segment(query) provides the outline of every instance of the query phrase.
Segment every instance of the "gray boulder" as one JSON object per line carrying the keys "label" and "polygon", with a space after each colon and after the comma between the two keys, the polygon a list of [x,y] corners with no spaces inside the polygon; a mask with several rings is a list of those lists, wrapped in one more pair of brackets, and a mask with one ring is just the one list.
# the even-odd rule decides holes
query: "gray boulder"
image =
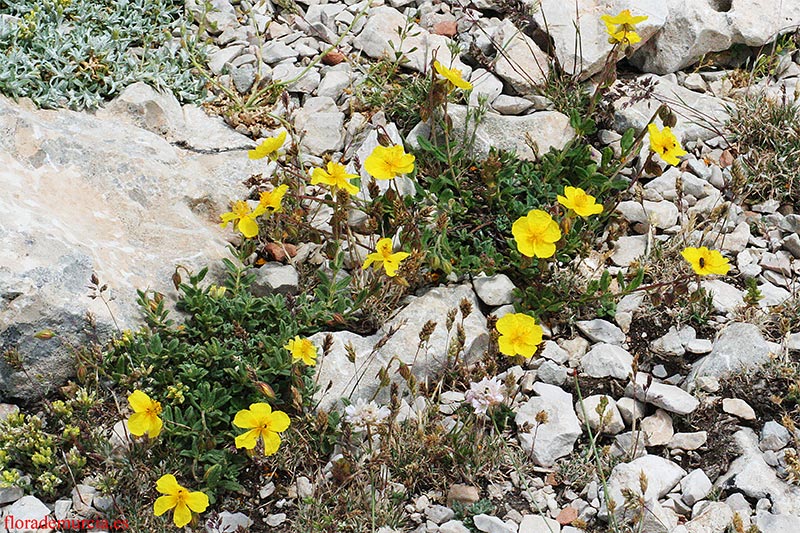
{"label": "gray boulder", "polygon": [[770,352],[770,346],[761,334],[757,326],[751,324],[738,322],[727,325],[719,334],[715,341],[711,353],[695,362],[686,380],[690,387],[698,376],[707,376],[719,378],[739,370],[745,370],[757,368],[769,360]]}
{"label": "gray boulder", "polygon": [[[610,2],[597,0],[580,0],[576,3],[559,0],[543,0],[538,11],[534,15],[534,19],[540,28],[546,29],[554,44],[555,53],[562,68],[570,74],[579,74],[582,80],[601,71],[607,56],[613,45],[609,42],[606,27],[601,17],[607,14],[616,15],[624,9],[629,9],[633,16],[647,15],[648,19],[635,26],[642,41],[633,46],[634,50],[640,48],[664,26],[668,11],[667,3],[659,0],[614,0]],[[578,37],[580,49],[577,55],[575,48]],[[620,60],[625,56],[621,53]]]}
{"label": "gray boulder", "polygon": [[666,0],[663,4],[669,9],[662,29],[633,55],[632,62],[645,71],[663,74],[674,72],[695,63],[705,54],[726,50],[736,43],[751,46],[760,46],[775,40],[780,34],[792,31],[800,24],[800,3],[783,0]]}
{"label": "gray boulder", "polygon": [[[678,138],[684,143],[691,140],[709,140],[717,135],[715,129],[723,126],[731,117],[727,106],[734,106],[715,97],[691,91],[673,82],[666,77],[660,78],[656,76],[645,76],[638,78],[639,83],[647,81],[656,83],[652,97],[640,100],[632,105],[629,97],[623,97],[615,102],[614,129],[623,134],[628,128],[633,128],[638,132],[645,128],[662,103],[667,103],[675,112],[677,123],[673,130]],[[661,123],[656,121],[660,128]]]}
{"label": "gray boulder", "polygon": [[[0,257],[0,350],[17,349],[29,374],[40,379],[34,384],[24,375],[0,361],[0,397],[33,398],[66,380],[73,372],[73,349],[94,338],[94,333],[86,333],[86,313],[92,312],[101,341],[118,328],[136,328],[142,319],[136,301],[136,289],[148,289],[174,295],[170,279],[178,263],[194,271],[229,255],[225,238],[233,233],[219,228],[219,214],[229,210],[229,201],[245,195],[240,182],[263,168],[263,163],[249,160],[239,134],[216,146],[229,150],[222,153],[201,153],[176,147],[162,137],[135,125],[140,118],[145,125],[169,136],[180,130],[171,129],[181,115],[167,104],[144,103],[139,107],[118,103],[96,116],[64,110],[34,110],[0,97],[0,129],[11,133],[0,137],[0,241],[4,243]],[[108,309],[100,298],[90,300],[88,287],[93,271],[98,274],[101,284],[107,284]],[[51,329],[56,335],[49,339],[35,338],[36,333]],[[208,131],[217,131],[218,122],[209,118]],[[138,108],[146,117],[131,118]]]}
{"label": "gray boulder", "polygon": [[[515,420],[518,427],[526,429],[518,434],[521,445],[525,450],[531,453],[531,457],[536,464],[547,467],[552,466],[557,459],[571,453],[575,442],[582,432],[580,422],[573,408],[573,402],[572,395],[555,386],[542,383],[535,383],[534,390],[540,395],[530,399],[518,409]],[[544,423],[537,423],[537,416],[541,411],[546,414]]]}

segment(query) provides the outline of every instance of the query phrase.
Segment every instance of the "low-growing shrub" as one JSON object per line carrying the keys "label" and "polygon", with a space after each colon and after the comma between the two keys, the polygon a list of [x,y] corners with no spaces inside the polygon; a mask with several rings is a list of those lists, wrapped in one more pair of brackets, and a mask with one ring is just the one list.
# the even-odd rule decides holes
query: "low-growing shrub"
{"label": "low-growing shrub", "polygon": [[[0,21],[0,92],[12,98],[29,97],[39,106],[48,108],[67,107],[74,109],[94,108],[121,91],[125,86],[137,81],[144,81],[160,89],[173,91],[180,100],[192,102],[201,100],[204,95],[204,81],[194,74],[185,42],[172,36],[186,29],[187,21],[183,18],[184,2],[176,0],[1,0],[0,12],[9,16]],[[203,53],[192,36],[190,44],[201,58]]]}

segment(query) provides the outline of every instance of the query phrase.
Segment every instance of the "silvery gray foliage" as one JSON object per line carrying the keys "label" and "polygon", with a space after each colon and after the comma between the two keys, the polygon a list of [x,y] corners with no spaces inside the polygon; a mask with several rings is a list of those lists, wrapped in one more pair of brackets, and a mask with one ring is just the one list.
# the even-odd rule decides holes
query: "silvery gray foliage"
{"label": "silvery gray foliage", "polygon": [[[182,102],[197,102],[205,96],[203,80],[193,72],[188,51],[174,34],[193,34],[182,31],[187,27],[182,0],[0,0],[0,92],[12,98],[29,97],[39,106],[49,108],[68,107],[74,109],[95,108],[133,82],[143,81],[158,88],[171,89]],[[187,43],[204,62],[204,52],[194,36]]]}

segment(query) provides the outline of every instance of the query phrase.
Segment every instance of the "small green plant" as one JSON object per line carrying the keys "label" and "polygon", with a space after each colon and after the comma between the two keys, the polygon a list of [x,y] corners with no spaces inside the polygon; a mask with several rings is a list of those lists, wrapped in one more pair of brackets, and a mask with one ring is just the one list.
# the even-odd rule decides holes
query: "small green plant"
{"label": "small green plant", "polygon": [[181,324],[176,324],[165,309],[162,295],[139,294],[148,326],[136,333],[124,335],[104,358],[103,369],[124,391],[142,390],[162,404],[166,428],[153,443],[156,456],[205,484],[212,492],[219,489],[238,490],[242,480],[240,473],[247,461],[245,454],[233,452],[234,437],[241,432],[232,426],[233,415],[255,402],[266,401],[294,416],[310,406],[314,387],[311,368],[295,362],[286,346],[292,338],[313,334],[333,318],[344,293],[317,291],[321,299],[310,296],[289,297],[282,295],[254,297],[249,288],[255,277],[248,267],[226,259],[227,279],[224,287],[203,285],[207,269],[189,275],[186,284],[175,278],[180,294],[177,307],[188,316]]}
{"label": "small green plant", "polygon": [[71,399],[48,402],[43,415],[12,414],[0,423],[0,487],[18,486],[39,496],[50,498],[70,491],[70,480],[82,478],[102,436],[97,434],[97,428],[86,422],[95,414],[98,403],[96,396],[81,387]]}
{"label": "small green plant", "polygon": [[135,81],[144,81],[160,89],[173,91],[181,101],[199,102],[204,96],[203,81],[193,73],[186,46],[194,48],[194,54],[204,57],[203,49],[190,37],[182,41],[173,37],[173,32],[187,33],[187,22],[184,18],[184,2],[173,0],[6,0],[0,3],[3,12],[12,17],[0,25],[0,92],[12,98],[28,97],[41,107],[51,108],[66,107],[74,109],[94,108]]}
{"label": "small green plant", "polygon": [[453,503],[452,508],[455,514],[455,519],[459,520],[471,531],[476,533],[479,531],[475,525],[473,519],[474,516],[481,514],[491,514],[495,509],[495,507],[490,500],[484,498],[465,506],[463,503],[457,501]]}
{"label": "small green plant", "polygon": [[788,98],[783,98],[777,101],[760,97],[744,98],[739,101],[739,111],[728,124],[728,128],[742,155],[740,166],[737,162],[732,169],[734,192],[740,201],[748,199],[754,202],[771,199],[790,204],[796,209],[800,208],[800,185],[796,178],[797,170],[800,166],[800,108]]}

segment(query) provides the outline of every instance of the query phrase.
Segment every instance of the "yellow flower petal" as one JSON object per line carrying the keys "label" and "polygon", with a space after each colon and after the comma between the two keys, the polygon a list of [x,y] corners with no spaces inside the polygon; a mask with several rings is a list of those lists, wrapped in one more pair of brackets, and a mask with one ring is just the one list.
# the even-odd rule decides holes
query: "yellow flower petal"
{"label": "yellow flower petal", "polygon": [[235,437],[235,444],[237,448],[244,448],[250,450],[254,449],[257,443],[258,439],[260,435],[260,430],[256,429],[253,429]]}
{"label": "yellow flower petal", "polygon": [[277,152],[283,145],[287,136],[287,131],[282,131],[278,136],[265,139],[262,143],[252,150],[248,151],[248,157],[251,159],[260,159],[269,156],[271,157],[277,155]]}
{"label": "yellow flower petal", "polygon": [[248,429],[253,428],[258,426],[258,418],[255,414],[248,410],[240,410],[235,416],[233,421],[233,425],[240,428],[244,429]]}
{"label": "yellow flower petal", "polygon": [[728,259],[724,258],[720,252],[715,250],[710,250],[706,247],[695,248],[687,247],[680,253],[691,265],[693,270],[696,274],[704,276],[713,274],[724,275],[728,273],[731,268]]}
{"label": "yellow flower petal", "polygon": [[160,516],[177,505],[177,497],[172,495],[165,495],[157,498],[154,504],[154,512],[155,516]]}
{"label": "yellow flower petal", "polygon": [[259,231],[259,227],[257,222],[253,218],[249,217],[244,217],[238,222],[237,228],[242,234],[246,238],[252,238],[258,235]]}
{"label": "yellow flower petal", "polygon": [[152,426],[151,421],[151,416],[146,413],[133,413],[128,420],[128,429],[131,434],[135,436],[141,436],[150,431]]}
{"label": "yellow flower petal", "polygon": [[390,147],[385,147],[378,144],[364,162],[364,169],[372,176],[376,179],[382,180],[393,179],[398,176],[410,173],[414,170],[414,163],[415,159],[413,155],[405,153],[402,145],[394,145]]}
{"label": "yellow flower petal", "polygon": [[262,418],[269,417],[272,412],[272,409],[270,405],[264,402],[259,402],[257,403],[252,403],[249,408],[252,413],[258,417]]}
{"label": "yellow flower petal", "polygon": [[157,416],[151,415],[150,426],[147,432],[148,436],[152,439],[156,438],[160,433],[162,429],[163,425],[163,421]]}
{"label": "yellow flower petal", "polygon": [[186,497],[186,504],[190,510],[195,512],[200,513],[204,512],[207,508],[209,504],[209,500],[207,495],[199,491],[194,491],[189,493]]}
{"label": "yellow flower petal", "polygon": [[153,401],[147,394],[140,390],[134,390],[134,392],[129,395],[128,400],[129,403],[134,412],[144,412],[153,405]]}
{"label": "yellow flower petal", "polygon": [[270,428],[271,430],[279,433],[287,430],[290,425],[290,419],[287,414],[281,411],[274,411],[271,416],[271,421]]}
{"label": "yellow flower petal", "polygon": [[173,495],[177,494],[178,491],[183,488],[177,481],[174,475],[170,474],[164,474],[156,483],[156,490],[162,494]]}
{"label": "yellow flower petal", "polygon": [[270,432],[270,433],[266,435],[262,435],[264,443],[264,454],[268,456],[276,453],[280,447],[281,439],[277,433]]}
{"label": "yellow flower petal", "polygon": [[555,254],[556,248],[554,244],[547,242],[536,242],[532,244],[533,256],[543,258],[547,258],[551,257]]}
{"label": "yellow flower petal", "polygon": [[672,133],[671,128],[667,127],[660,130],[653,124],[648,124],[648,131],[650,138],[650,147],[653,152],[659,155],[660,158],[670,165],[677,166],[679,163],[679,157],[688,154],[682,148],[675,135]]}
{"label": "yellow flower petal", "polygon": [[190,523],[192,519],[192,514],[186,503],[182,502],[178,502],[175,508],[173,519],[174,523],[176,527],[181,528]]}
{"label": "yellow flower petal", "polygon": [[501,336],[498,340],[498,348],[501,353],[507,355],[512,354],[516,354],[515,344],[509,336]]}
{"label": "yellow flower petal", "polygon": [[548,213],[541,210],[532,210],[525,216],[519,218],[512,226],[512,232],[519,252],[528,257],[540,257],[544,258],[552,256],[556,249],[554,245],[561,237],[561,231],[557,224]]}
{"label": "yellow flower petal", "polygon": [[496,324],[496,328],[501,335],[498,340],[498,346],[502,354],[512,356],[521,355],[527,358],[531,357],[535,352],[542,340],[543,333],[541,328],[536,322],[534,318],[522,313],[510,313],[500,318]]}
{"label": "yellow flower petal", "polygon": [[440,75],[447,80],[450,85],[466,90],[472,89],[473,87],[471,83],[463,79],[461,70],[457,69],[453,69],[446,67],[437,60],[434,63],[434,68],[437,72]]}

